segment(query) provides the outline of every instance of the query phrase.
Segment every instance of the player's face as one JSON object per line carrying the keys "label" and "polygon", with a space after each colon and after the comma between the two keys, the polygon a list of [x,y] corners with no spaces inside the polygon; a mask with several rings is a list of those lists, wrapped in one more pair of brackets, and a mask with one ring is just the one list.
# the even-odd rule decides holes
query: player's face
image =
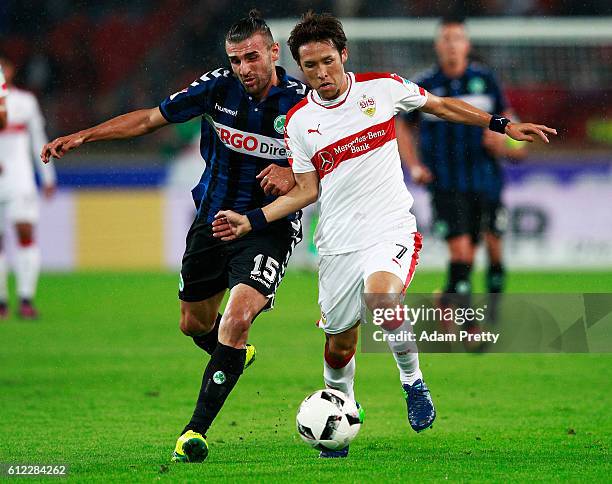
{"label": "player's face", "polygon": [[5,79],[7,84],[12,84],[13,79],[15,70],[14,67],[10,61],[9,63],[6,59],[0,58],[0,65],[4,74]]}
{"label": "player's face", "polygon": [[436,51],[440,64],[444,65],[451,64],[460,64],[465,62],[468,56],[470,49],[470,43],[464,26],[460,24],[448,24],[440,27],[435,44]]}
{"label": "player's face", "polygon": [[278,43],[270,43],[269,39],[260,33],[257,33],[242,42],[234,43],[230,43],[226,42],[226,51],[234,73],[243,85],[248,93],[255,97],[259,97],[265,94],[272,84],[275,71],[275,63],[279,57],[279,47]]}
{"label": "player's face", "polygon": [[346,47],[341,54],[332,42],[310,42],[299,47],[298,51],[300,63],[300,67],[307,81],[313,89],[315,89],[321,98],[329,100],[334,99],[343,93],[347,87],[347,83],[344,68],[344,64],[349,56]]}

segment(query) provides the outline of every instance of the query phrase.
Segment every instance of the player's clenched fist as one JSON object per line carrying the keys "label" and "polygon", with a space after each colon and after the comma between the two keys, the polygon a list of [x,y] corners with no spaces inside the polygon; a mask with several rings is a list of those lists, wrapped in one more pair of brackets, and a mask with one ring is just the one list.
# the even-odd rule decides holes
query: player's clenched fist
{"label": "player's clenched fist", "polygon": [[260,185],[266,195],[272,195],[277,196],[284,195],[290,191],[295,185],[295,180],[291,167],[282,167],[272,163],[259,173],[256,177],[256,179],[261,180]]}
{"label": "player's clenched fist", "polygon": [[82,145],[84,141],[84,137],[78,133],[76,133],[71,135],[60,137],[46,144],[43,148],[40,155],[41,159],[44,163],[48,163],[51,157],[59,159],[69,151]]}
{"label": "player's clenched fist", "polygon": [[227,211],[220,211],[216,214],[215,219],[212,224],[213,236],[219,238],[223,241],[229,241],[234,240],[247,234],[252,230],[251,224],[249,220],[245,215],[241,215],[228,209]]}

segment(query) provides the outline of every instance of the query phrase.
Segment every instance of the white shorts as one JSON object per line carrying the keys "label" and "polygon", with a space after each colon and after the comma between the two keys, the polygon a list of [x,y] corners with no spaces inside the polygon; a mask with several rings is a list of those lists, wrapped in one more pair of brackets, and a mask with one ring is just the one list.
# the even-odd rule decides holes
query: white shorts
{"label": "white shorts", "polygon": [[404,293],[412,279],[418,260],[418,254],[422,246],[422,238],[420,232],[414,232],[409,234],[401,234],[392,242],[381,242],[363,250],[347,253],[320,257],[319,268],[319,303],[321,310],[321,319],[318,324],[329,334],[338,334],[351,328],[361,319],[362,309],[362,298],[365,282],[370,275],[376,272],[387,272],[397,275],[404,283]]}
{"label": "white shorts", "polygon": [[0,233],[3,233],[7,224],[24,223],[29,223],[33,224],[37,223],[39,216],[39,202],[37,193],[26,193],[13,196],[7,200],[0,200]]}

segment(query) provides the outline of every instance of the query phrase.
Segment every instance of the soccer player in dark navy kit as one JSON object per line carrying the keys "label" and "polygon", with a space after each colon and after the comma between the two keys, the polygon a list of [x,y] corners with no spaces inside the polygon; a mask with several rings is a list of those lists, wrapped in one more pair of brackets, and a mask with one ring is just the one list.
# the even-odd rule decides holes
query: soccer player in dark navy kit
{"label": "soccer player in dark navy kit", "polygon": [[[151,132],[170,123],[183,122],[196,117],[202,117],[201,153],[207,166],[193,194],[198,213],[189,231],[180,275],[179,296],[181,303],[180,329],[212,356],[204,372],[200,393],[193,416],[177,441],[172,460],[180,462],[198,462],[206,459],[208,448],[205,435],[243,371],[254,359],[254,348],[246,342],[252,322],[260,312],[272,307],[276,290],[283,276],[293,248],[301,239],[300,213],[296,213],[249,237],[228,243],[212,237],[211,223],[219,210],[229,208],[244,214],[269,203],[277,196],[288,192],[295,185],[283,139],[285,115],[307,92],[304,84],[287,76],[283,69],[274,65],[279,57],[279,45],[275,42],[265,21],[253,10],[249,15],[232,26],[226,35],[225,46],[232,69],[220,68],[207,72],[185,89],[168,97],[158,107],[136,111],[114,118],[95,127],[56,139],[43,148],[41,157],[46,163],[51,157],[60,158],[67,152],[86,142],[133,137]],[[224,315],[218,313],[227,288],[231,291]]]}
{"label": "soccer player in dark navy kit", "polygon": [[[503,175],[499,160],[503,158],[521,159],[527,154],[522,142],[508,142],[502,134],[478,127],[444,122],[438,118],[415,111],[397,122],[398,140],[402,157],[409,167],[413,182],[427,185],[431,193],[435,232],[447,240],[450,256],[447,280],[443,293],[469,295],[471,291],[470,277],[475,254],[480,237],[484,234],[489,260],[487,275],[487,291],[493,295],[503,290],[504,270],[502,259],[501,239],[506,223],[506,216],[501,198]],[[511,114],[501,88],[490,70],[484,65],[469,60],[470,44],[462,19],[449,18],[441,21],[435,43],[438,65],[414,79],[417,84],[436,95],[460,98],[489,113],[502,113],[509,118]],[[415,122],[419,123],[419,145],[421,158],[417,154],[411,128]]]}

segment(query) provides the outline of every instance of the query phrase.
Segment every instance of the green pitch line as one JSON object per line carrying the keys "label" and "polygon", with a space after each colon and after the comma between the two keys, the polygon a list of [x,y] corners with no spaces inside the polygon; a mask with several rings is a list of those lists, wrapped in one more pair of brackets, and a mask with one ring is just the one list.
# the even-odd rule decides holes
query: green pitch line
{"label": "green pitch line", "polygon": [[[409,429],[393,359],[388,354],[358,354],[356,392],[369,416],[346,461],[318,461],[317,454],[302,443],[293,426],[297,407],[304,396],[322,386],[322,333],[313,326],[318,316],[316,274],[290,273],[279,290],[276,309],[258,318],[250,339],[258,348],[258,361],[244,375],[209,434],[210,457],[203,465],[171,465],[169,460],[177,435],[190,415],[207,357],[178,331],[177,274],[153,273],[81,273],[43,275],[38,301],[43,319],[33,324],[10,319],[0,323],[0,463],[68,464],[70,477],[77,482],[149,482],[158,478],[167,482],[378,482],[466,480],[495,481],[567,480],[600,482],[612,474],[609,453],[612,431],[612,355],[422,355],[422,367],[439,412],[434,430],[418,435]],[[612,272],[584,273],[513,273],[508,277],[511,292],[604,292],[612,289]],[[442,286],[442,273],[418,272],[411,290],[427,292]],[[475,276],[476,289],[482,289],[481,276]]]}

